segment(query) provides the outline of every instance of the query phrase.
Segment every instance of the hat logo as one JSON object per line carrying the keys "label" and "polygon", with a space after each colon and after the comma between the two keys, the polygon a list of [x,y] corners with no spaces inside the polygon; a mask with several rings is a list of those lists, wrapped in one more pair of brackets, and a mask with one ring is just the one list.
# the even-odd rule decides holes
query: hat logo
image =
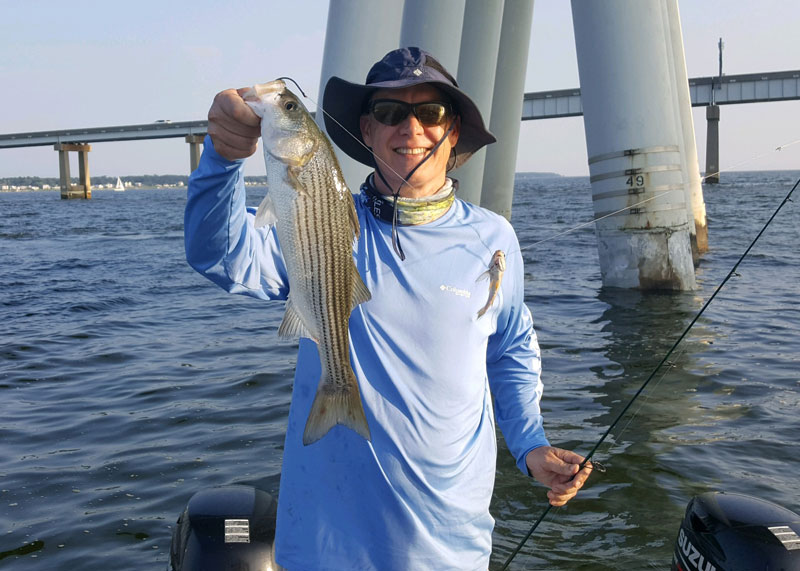
{"label": "hat logo", "polygon": [[424,73],[418,68],[416,69],[414,69],[413,74],[418,77],[422,75]]}

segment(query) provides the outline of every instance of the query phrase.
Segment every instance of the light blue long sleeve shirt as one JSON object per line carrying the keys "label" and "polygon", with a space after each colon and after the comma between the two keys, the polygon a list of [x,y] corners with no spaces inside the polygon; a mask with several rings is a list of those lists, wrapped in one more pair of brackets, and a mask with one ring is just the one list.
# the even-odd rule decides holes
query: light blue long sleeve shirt
{"label": "light blue long sleeve shirt", "polygon": [[[495,419],[518,466],[526,475],[525,456],[532,449],[546,444],[539,404],[541,395],[540,354],[530,312],[524,301],[523,263],[515,233],[504,217],[457,199],[445,215],[427,224],[397,228],[406,258],[402,262],[393,251],[390,224],[376,218],[366,209],[364,196],[354,196],[361,230],[353,258],[373,298],[353,309],[349,323],[351,356],[371,434],[370,442],[343,426],[336,426],[318,442],[304,447],[301,437],[320,377],[320,361],[314,341],[300,340],[279,492],[276,550],[278,563],[292,570],[487,570],[494,522],[489,512],[496,465]],[[242,161],[229,161],[217,155],[208,136],[200,165],[190,179],[185,218],[186,255],[191,266],[228,291],[271,300],[285,300],[290,288],[275,229],[253,227],[254,211],[246,209]],[[496,249],[505,251],[508,266],[493,305],[481,319],[476,316],[489,297],[489,281],[477,279],[487,270]]]}

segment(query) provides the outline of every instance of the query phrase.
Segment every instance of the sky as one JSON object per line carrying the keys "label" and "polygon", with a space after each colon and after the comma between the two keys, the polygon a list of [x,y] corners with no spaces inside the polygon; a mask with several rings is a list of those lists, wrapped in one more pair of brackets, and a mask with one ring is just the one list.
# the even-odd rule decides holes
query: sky
{"label": "sky", "polygon": [[[290,75],[316,100],[319,88],[329,0],[227,0],[139,0],[130,3],[117,0],[0,0],[0,134],[35,131],[205,119],[214,95],[225,88],[250,85]],[[717,75],[718,65],[717,41],[724,40],[724,72],[729,75],[800,69],[800,43],[797,39],[800,2],[790,0],[679,0],[688,77]],[[800,143],[775,152],[776,147],[800,140],[800,101],[721,106],[720,137],[721,170],[753,170],[800,169]],[[525,85],[526,92],[580,87],[569,0],[535,0]],[[553,172],[569,176],[589,175],[582,117],[522,121],[516,171]],[[141,142],[94,143],[89,156],[91,175],[119,176],[138,174],[189,174],[189,150],[182,138]],[[24,176],[58,177],[57,153],[50,146],[0,150],[0,177]],[[693,109],[700,167],[705,165],[705,109]],[[264,174],[260,153],[247,163],[245,174]]]}

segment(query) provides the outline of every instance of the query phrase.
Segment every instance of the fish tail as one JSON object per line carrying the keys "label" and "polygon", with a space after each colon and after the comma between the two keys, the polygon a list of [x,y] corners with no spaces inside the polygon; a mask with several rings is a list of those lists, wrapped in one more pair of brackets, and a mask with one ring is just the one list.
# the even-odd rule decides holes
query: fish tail
{"label": "fish tail", "polygon": [[350,372],[353,381],[344,387],[333,388],[323,380],[319,386],[308,418],[303,436],[303,445],[309,445],[320,439],[334,426],[338,424],[344,425],[353,430],[367,440],[370,440],[370,433],[355,376]]}

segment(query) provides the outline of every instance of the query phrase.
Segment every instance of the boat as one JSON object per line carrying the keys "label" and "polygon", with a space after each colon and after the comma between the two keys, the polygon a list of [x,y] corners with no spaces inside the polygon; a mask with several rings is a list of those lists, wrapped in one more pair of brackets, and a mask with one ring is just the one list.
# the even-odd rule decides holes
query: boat
{"label": "boat", "polygon": [[120,192],[125,190],[125,188],[123,182],[122,182],[120,177],[118,177],[114,189],[114,191]]}
{"label": "boat", "polygon": [[[743,494],[712,491],[693,497],[688,504],[675,541],[670,571],[738,571],[758,569],[800,569],[800,515],[773,503]],[[201,571],[207,569],[248,569],[260,571],[278,571],[285,570],[275,560],[274,540],[277,515],[277,500],[267,492],[247,485],[228,485],[198,491],[190,498],[173,531],[169,571]]]}

